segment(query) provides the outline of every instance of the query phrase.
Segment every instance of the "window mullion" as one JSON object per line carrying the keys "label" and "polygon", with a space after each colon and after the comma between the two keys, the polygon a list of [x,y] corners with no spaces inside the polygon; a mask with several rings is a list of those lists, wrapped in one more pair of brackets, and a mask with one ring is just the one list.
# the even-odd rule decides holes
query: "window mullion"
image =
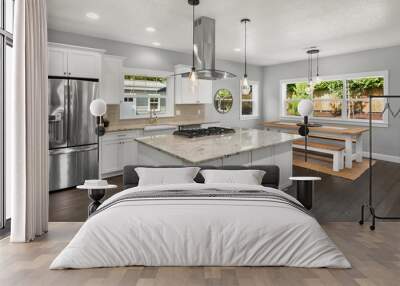
{"label": "window mullion", "polygon": [[347,80],[345,77],[343,80],[343,91],[342,108],[342,120],[348,120],[348,95]]}

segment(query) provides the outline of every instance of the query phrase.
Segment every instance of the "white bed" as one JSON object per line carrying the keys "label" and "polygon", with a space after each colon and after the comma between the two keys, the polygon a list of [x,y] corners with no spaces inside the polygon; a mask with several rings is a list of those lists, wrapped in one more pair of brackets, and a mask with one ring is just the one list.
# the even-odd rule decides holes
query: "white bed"
{"label": "white bed", "polygon": [[117,194],[105,201],[100,207],[97,213],[87,220],[73,239],[51,264],[50,269],[108,267],[135,265],[156,266],[277,266],[351,268],[350,264],[313,217],[297,208],[279,201],[240,197],[200,197],[142,198],[138,200],[122,200],[117,203],[112,202],[131,195],[146,191],[159,192],[171,190],[202,192],[213,190],[232,192],[250,190],[263,191],[280,196],[299,204],[295,199],[281,191],[261,186],[230,184],[192,184],[137,187],[128,189]]}

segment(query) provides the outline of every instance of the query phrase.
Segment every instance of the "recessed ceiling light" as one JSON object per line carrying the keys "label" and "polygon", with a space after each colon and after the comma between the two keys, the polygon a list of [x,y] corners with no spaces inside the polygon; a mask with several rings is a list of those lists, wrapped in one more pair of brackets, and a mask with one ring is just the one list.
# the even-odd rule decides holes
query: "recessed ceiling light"
{"label": "recessed ceiling light", "polygon": [[88,12],[87,14],[86,12],[86,17],[90,18],[91,19],[95,20],[99,19],[99,15],[96,13],[92,12]]}
{"label": "recessed ceiling light", "polygon": [[234,48],[235,53],[236,52],[240,52],[242,50],[239,48]]}
{"label": "recessed ceiling light", "polygon": [[157,30],[153,27],[146,27],[146,31],[149,32],[154,32]]}
{"label": "recessed ceiling light", "polygon": [[156,46],[160,46],[161,44],[158,42],[152,42],[152,45]]}

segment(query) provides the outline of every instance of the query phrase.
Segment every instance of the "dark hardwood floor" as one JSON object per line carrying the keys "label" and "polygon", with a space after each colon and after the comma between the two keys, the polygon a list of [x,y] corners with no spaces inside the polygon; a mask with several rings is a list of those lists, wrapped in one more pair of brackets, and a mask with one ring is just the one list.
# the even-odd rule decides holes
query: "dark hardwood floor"
{"label": "dark hardwood floor", "polygon": [[[354,182],[352,181],[306,169],[294,167],[293,174],[296,176],[318,176],[322,177],[322,181],[316,183],[313,213],[320,222],[358,221],[360,217],[360,205],[368,200],[368,172],[366,172]],[[378,215],[387,216],[396,216],[400,215],[400,164],[378,161],[374,166],[374,200]],[[53,222],[60,221],[74,222],[85,221],[87,217],[87,208],[89,201],[86,191],[73,189],[50,193],[50,197],[49,220]],[[122,176],[110,178],[108,182],[122,186]],[[107,192],[106,198],[122,190],[121,188]],[[294,196],[296,190],[294,185],[286,191]]]}
{"label": "dark hardwood floor", "polygon": [[[369,175],[368,170],[359,178],[355,181],[345,179],[294,166],[293,174],[297,176],[318,176],[323,179],[315,184],[315,199],[312,211],[317,219],[321,222],[356,221],[360,220],[360,209],[362,204],[368,201]],[[373,168],[373,186],[374,190],[373,195],[373,200],[377,215],[384,216],[400,216],[400,164],[383,161],[377,161]],[[293,195],[295,194],[295,186],[292,186],[287,192]]]}
{"label": "dark hardwood floor", "polygon": [[[88,215],[87,212],[87,208],[90,202],[91,202],[88,196],[87,190],[81,190],[74,188],[64,190],[51,192],[49,198],[49,222],[81,222],[86,220]],[[113,184],[118,185],[118,188],[116,189],[107,190],[105,197],[103,200],[113,195],[122,190],[122,176],[117,176],[119,177],[107,178],[109,184]]]}
{"label": "dark hardwood floor", "polygon": [[12,220],[8,219],[5,224],[3,228],[0,229],[0,240],[6,237],[10,234],[11,225],[11,221]]}

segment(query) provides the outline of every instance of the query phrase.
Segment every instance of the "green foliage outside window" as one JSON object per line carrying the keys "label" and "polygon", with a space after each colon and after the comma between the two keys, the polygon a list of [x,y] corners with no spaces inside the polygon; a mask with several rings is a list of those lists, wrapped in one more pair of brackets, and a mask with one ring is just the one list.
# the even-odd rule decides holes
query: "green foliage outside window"
{"label": "green foliage outside window", "polygon": [[329,98],[335,98],[340,99],[338,98],[343,98],[343,82],[340,80],[334,80],[332,81],[322,81],[318,83],[314,86],[314,92],[313,96],[316,97],[321,97],[325,95],[329,95]]}
{"label": "green foliage outside window", "polygon": [[[347,81],[348,90],[348,94],[349,98],[353,100],[349,105],[350,112],[352,118],[361,118],[365,119],[368,114],[369,107],[367,102],[365,101],[369,95],[379,96],[384,94],[384,77],[371,77],[369,78],[365,78],[350,80]],[[375,100],[372,106],[372,110],[377,114],[381,111],[383,107],[383,101]],[[360,100],[354,100],[355,99],[362,99]]]}
{"label": "green foliage outside window", "polygon": [[219,89],[216,93],[214,97],[214,105],[217,111],[221,113],[225,113],[230,111],[232,107],[233,103],[233,97],[231,92],[227,89],[222,88],[224,89]]}
{"label": "green foliage outside window", "polygon": [[382,77],[373,77],[369,78],[364,78],[360,79],[348,80],[347,83],[349,91],[349,96],[352,98],[366,98],[370,95],[379,95],[377,94],[383,95],[384,82],[384,78]]}
{"label": "green foliage outside window", "polygon": [[[327,117],[341,117],[342,111],[342,103],[343,99],[349,100],[353,100],[349,102],[348,108],[353,115],[352,116],[357,117],[357,114],[363,114],[363,118],[367,108],[367,103],[365,100],[370,95],[383,95],[384,91],[384,77],[366,77],[368,78],[363,78],[348,80],[346,81],[347,87],[347,95],[345,96],[343,92],[345,80],[336,80],[322,81],[314,85],[313,94],[312,98],[307,92],[307,82],[291,83],[286,86],[287,91],[286,95],[286,107],[287,115],[294,115],[298,116],[297,107],[300,100],[303,99],[314,99],[314,116]],[[380,110],[382,103],[376,102],[373,107],[373,110]],[[361,99],[355,101],[354,99]]]}
{"label": "green foliage outside window", "polygon": [[287,99],[294,100],[287,103],[287,114],[290,115],[296,115],[296,116],[300,115],[297,110],[298,109],[298,105],[301,99],[309,99],[311,98],[307,92],[307,83],[305,82],[301,82],[299,83],[287,84]]}

